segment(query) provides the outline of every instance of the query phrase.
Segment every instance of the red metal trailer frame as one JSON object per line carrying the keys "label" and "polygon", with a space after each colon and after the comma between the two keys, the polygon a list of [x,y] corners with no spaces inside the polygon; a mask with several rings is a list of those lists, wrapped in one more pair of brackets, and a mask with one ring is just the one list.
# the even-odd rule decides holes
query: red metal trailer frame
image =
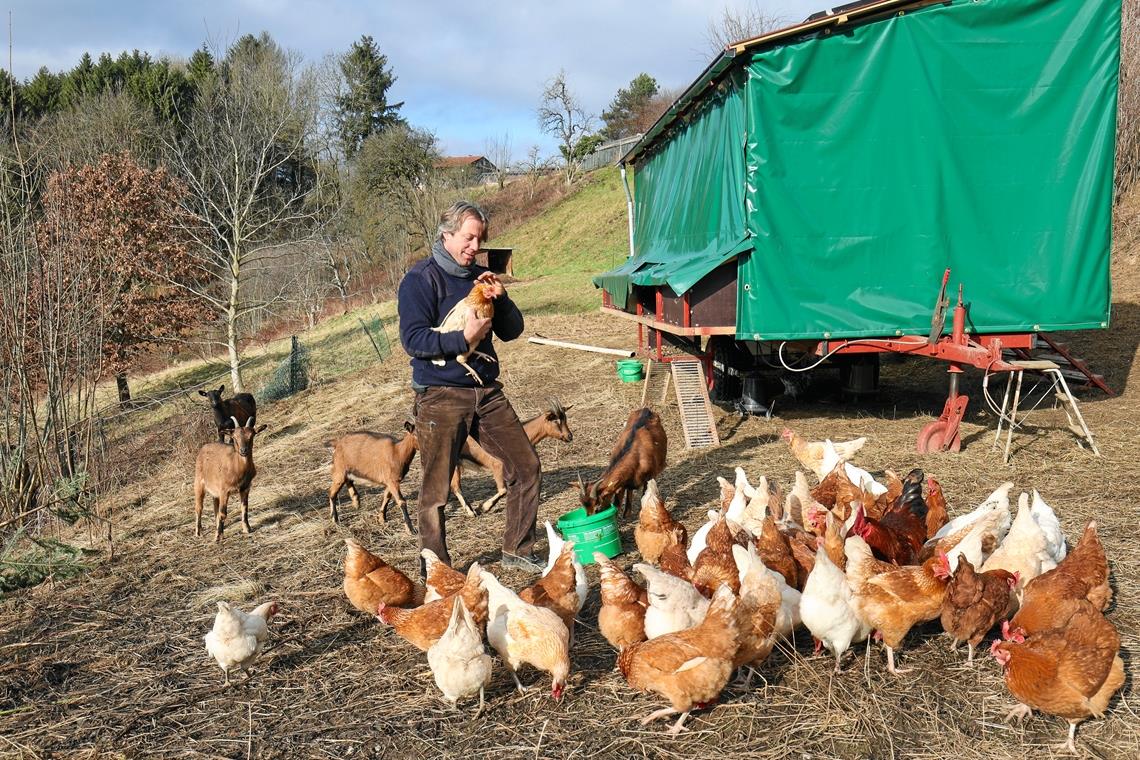
{"label": "red metal trailer frame", "polygon": [[[1029,350],[1035,346],[1036,333],[970,334],[965,331],[966,312],[960,287],[957,302],[953,310],[952,330],[949,335],[941,335],[943,299],[949,270],[946,271],[933,321],[935,326],[930,335],[900,335],[853,339],[826,339],[819,341],[796,341],[796,345],[817,356],[826,357],[843,354],[896,353],[914,356],[923,356],[948,363],[949,383],[948,398],[938,419],[924,427],[918,435],[916,445],[918,452],[959,451],[961,446],[960,425],[970,398],[959,393],[959,376],[967,365],[989,372],[1012,372],[1018,368],[1002,359],[1004,349]],[[737,335],[735,326],[694,324],[690,291],[671,301],[679,301],[681,310],[680,319],[666,320],[665,297],[660,286],[654,289],[654,310],[648,314],[641,299],[637,299],[633,313],[615,307],[608,293],[603,291],[603,312],[638,323],[638,352],[663,362],[671,361],[664,351],[663,333],[689,340],[685,350],[703,360],[710,388],[713,376],[711,351],[700,348],[700,338]]]}

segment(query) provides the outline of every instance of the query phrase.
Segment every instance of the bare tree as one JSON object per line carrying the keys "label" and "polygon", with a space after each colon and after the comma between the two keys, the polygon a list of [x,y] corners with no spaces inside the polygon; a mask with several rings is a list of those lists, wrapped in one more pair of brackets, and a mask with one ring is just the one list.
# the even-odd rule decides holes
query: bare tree
{"label": "bare tree", "polygon": [[506,177],[513,162],[512,141],[509,133],[505,133],[501,137],[489,138],[485,141],[485,149],[487,157],[496,167],[496,177],[500,190],[504,187]]}
{"label": "bare tree", "polygon": [[580,160],[575,151],[578,142],[591,131],[592,117],[585,112],[577,98],[568,88],[564,69],[546,84],[538,111],[538,120],[542,131],[554,137],[558,142],[564,161],[563,169],[566,185],[572,184],[580,169]]}
{"label": "bare tree", "polygon": [[786,24],[786,18],[768,11],[761,7],[760,3],[754,0],[750,4],[735,10],[725,6],[718,17],[711,18],[707,25],[705,37],[707,48],[714,57],[720,55],[730,44],[755,37],[778,28]]}
{"label": "bare tree", "polygon": [[326,175],[316,166],[319,102],[314,75],[300,68],[298,55],[283,51],[264,35],[260,38],[243,37],[230,51],[216,76],[201,83],[196,104],[177,137],[167,141],[169,164],[187,186],[186,206],[193,219],[187,230],[197,244],[198,267],[209,276],[210,286],[195,288],[195,294],[208,303],[225,333],[218,342],[227,349],[233,390],[243,391],[240,350],[250,317],[287,300],[290,282],[281,281],[272,289],[255,287],[255,281],[273,272],[273,263],[297,242],[314,239],[327,214]]}
{"label": "bare tree", "polygon": [[542,157],[539,145],[532,145],[527,153],[527,157],[519,162],[518,169],[526,176],[528,200],[533,197],[539,181],[549,168],[549,161]]}

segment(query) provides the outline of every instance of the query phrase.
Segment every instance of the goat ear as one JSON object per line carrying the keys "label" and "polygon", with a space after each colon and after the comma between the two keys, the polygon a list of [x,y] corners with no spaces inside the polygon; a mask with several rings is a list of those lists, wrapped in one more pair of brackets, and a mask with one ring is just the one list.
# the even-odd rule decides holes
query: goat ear
{"label": "goat ear", "polygon": [[208,396],[207,392],[203,390],[198,390],[198,394],[201,396],[206,397]]}
{"label": "goat ear", "polygon": [[415,426],[413,422],[409,421],[404,421],[404,428],[407,432],[411,433],[415,433]]}
{"label": "goat ear", "polygon": [[219,395],[223,392],[225,387],[224,384],[222,385],[220,385],[217,392]]}
{"label": "goat ear", "polygon": [[252,432],[255,434],[261,433],[263,431],[267,428],[267,424],[263,424],[259,426]]}
{"label": "goat ear", "polygon": [[563,407],[561,412],[565,413],[569,411],[574,406],[572,403],[571,405]]}

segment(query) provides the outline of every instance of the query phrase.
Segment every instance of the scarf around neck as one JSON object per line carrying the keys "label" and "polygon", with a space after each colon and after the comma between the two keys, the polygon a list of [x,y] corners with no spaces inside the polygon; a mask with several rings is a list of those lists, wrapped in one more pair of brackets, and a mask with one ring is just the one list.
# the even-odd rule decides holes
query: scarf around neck
{"label": "scarf around neck", "polygon": [[439,266],[448,274],[465,279],[470,279],[474,277],[473,267],[463,267],[450,255],[444,247],[441,239],[437,239],[431,249],[432,257]]}

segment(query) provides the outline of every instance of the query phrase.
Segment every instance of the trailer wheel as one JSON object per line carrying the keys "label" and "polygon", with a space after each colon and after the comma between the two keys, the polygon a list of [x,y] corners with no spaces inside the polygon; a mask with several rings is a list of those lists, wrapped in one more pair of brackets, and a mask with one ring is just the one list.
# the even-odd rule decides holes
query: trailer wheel
{"label": "trailer wheel", "polygon": [[[939,420],[926,425],[920,432],[917,439],[916,446],[918,453],[938,453],[942,451],[949,422]],[[955,433],[946,450],[956,453],[961,451],[961,439],[960,430]]]}

